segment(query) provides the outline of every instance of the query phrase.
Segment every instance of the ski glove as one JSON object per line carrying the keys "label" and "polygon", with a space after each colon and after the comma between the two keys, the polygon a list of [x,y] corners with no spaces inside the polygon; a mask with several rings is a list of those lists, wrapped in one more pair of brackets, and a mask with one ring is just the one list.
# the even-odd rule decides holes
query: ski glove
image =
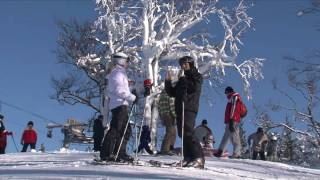
{"label": "ski glove", "polygon": [[132,90],[132,94],[134,94],[136,98],[133,103],[136,104],[137,104],[139,100],[139,95],[138,97],[137,92],[134,88],[134,90]]}
{"label": "ski glove", "polygon": [[229,124],[229,128],[230,132],[233,132],[231,133],[235,132],[234,121],[233,119],[230,119]]}

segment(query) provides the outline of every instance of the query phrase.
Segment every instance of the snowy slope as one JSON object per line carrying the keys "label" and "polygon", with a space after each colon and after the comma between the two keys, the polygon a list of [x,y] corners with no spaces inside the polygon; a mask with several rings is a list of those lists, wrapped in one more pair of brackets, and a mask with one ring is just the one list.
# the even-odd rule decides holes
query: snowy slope
{"label": "snowy slope", "polygon": [[[245,160],[220,159],[216,158],[210,158],[206,160],[206,170],[202,170],[190,168],[165,168],[149,167],[125,165],[92,165],[93,153],[78,152],[64,153],[55,152],[53,153],[23,153],[0,155],[0,179],[69,179],[185,179],[259,179],[320,179],[320,170],[310,169],[287,165],[279,163]],[[143,160],[152,159],[160,159],[163,161],[171,162],[179,159],[179,157],[158,157],[142,156],[139,158]]]}

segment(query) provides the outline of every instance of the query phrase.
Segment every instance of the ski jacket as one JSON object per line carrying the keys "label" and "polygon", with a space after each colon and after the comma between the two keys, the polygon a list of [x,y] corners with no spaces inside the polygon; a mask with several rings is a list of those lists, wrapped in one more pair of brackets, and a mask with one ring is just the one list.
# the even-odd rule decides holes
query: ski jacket
{"label": "ski jacket", "polygon": [[158,107],[160,118],[163,119],[162,117],[166,115],[172,115],[173,117],[177,116],[175,114],[175,107],[174,100],[175,102],[174,98],[168,96],[168,94],[164,91],[160,94],[159,103],[158,102],[159,106]]}
{"label": "ski jacket", "polygon": [[264,151],[266,150],[266,146],[268,141],[268,138],[266,134],[264,133],[255,133],[251,134],[248,138],[248,143],[249,145],[251,140],[253,141],[252,146],[251,145],[253,151],[258,152]]}
{"label": "ski jacket", "polygon": [[4,131],[0,132],[0,148],[5,148],[7,144],[7,137],[8,135],[12,135],[12,132],[8,132],[7,130],[2,130]]}
{"label": "ski jacket", "polygon": [[36,144],[37,140],[37,134],[35,130],[33,129],[27,129],[25,130],[24,130],[21,141],[25,144]]}
{"label": "ski jacket", "polygon": [[198,112],[200,95],[201,93],[201,88],[203,80],[201,75],[195,67],[193,67],[189,70],[185,70],[185,77],[180,77],[174,88],[170,80],[166,80],[165,83],[165,89],[167,93],[170,97],[175,97],[175,109],[177,117],[182,115],[182,103],[184,100],[184,110],[186,111],[190,111],[196,113]]}
{"label": "ski jacket", "polygon": [[239,94],[234,92],[235,93],[229,94],[227,98],[228,98],[228,102],[226,106],[225,113],[225,124],[228,124],[230,120],[231,119],[232,119],[236,122],[239,123],[241,118],[240,115],[241,98]]}
{"label": "ski jacket", "polygon": [[119,106],[124,105],[129,105],[129,101],[132,102],[136,99],[135,95],[130,92],[129,86],[128,79],[125,68],[119,65],[116,65],[115,67],[108,76],[107,78],[108,82],[108,97],[110,98],[109,103],[110,108],[111,110]]}

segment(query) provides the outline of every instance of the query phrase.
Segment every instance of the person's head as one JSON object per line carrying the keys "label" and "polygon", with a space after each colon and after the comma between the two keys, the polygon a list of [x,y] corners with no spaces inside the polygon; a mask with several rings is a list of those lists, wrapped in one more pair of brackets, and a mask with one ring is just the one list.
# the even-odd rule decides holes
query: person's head
{"label": "person's head", "polygon": [[203,125],[207,125],[207,120],[205,119],[203,119],[201,124]]}
{"label": "person's head", "polygon": [[0,116],[0,121],[4,119],[4,117],[1,113]]}
{"label": "person's head", "polygon": [[28,128],[32,128],[34,124],[33,121],[29,121],[27,124]]}
{"label": "person's head", "polygon": [[225,88],[225,94],[228,95],[234,92],[233,88],[230,86],[229,86]]}
{"label": "person's head", "polygon": [[128,64],[130,59],[127,54],[126,54],[122,52],[119,52],[114,54],[113,53],[112,58],[113,62],[117,65],[119,65],[125,68],[128,68]]}
{"label": "person's head", "polygon": [[188,56],[185,56],[179,59],[179,63],[181,67],[181,69],[186,70],[188,70],[194,67],[194,61],[192,57]]}
{"label": "person's head", "polygon": [[146,125],[145,124],[142,128],[143,131],[149,131],[149,127]]}
{"label": "person's head", "polygon": [[103,115],[99,115],[97,119],[99,120],[103,120]]}
{"label": "person's head", "polygon": [[262,127],[258,127],[260,128],[257,128],[257,133],[263,133],[264,131]]}

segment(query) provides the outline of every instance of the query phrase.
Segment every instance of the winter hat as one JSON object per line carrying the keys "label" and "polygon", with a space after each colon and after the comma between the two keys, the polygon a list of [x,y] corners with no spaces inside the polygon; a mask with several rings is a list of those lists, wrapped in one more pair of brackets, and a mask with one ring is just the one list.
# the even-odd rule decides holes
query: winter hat
{"label": "winter hat", "polygon": [[204,119],[202,120],[202,124],[208,125],[206,124],[208,124],[206,119]]}
{"label": "winter hat", "polygon": [[226,86],[225,93],[225,94],[232,93],[234,92],[233,88],[229,86],[227,88]]}
{"label": "winter hat", "polygon": [[127,56],[126,54],[122,52],[118,52],[118,53],[113,54],[112,59],[114,63],[122,66],[126,64],[129,60],[128,54]]}
{"label": "winter hat", "polygon": [[185,56],[181,58],[180,57],[179,62],[180,66],[185,63],[189,63],[191,67],[194,67],[194,61],[192,57],[188,56]]}
{"label": "winter hat", "polygon": [[0,119],[1,121],[4,117],[1,113],[0,115]]}
{"label": "winter hat", "polygon": [[260,128],[257,128],[257,133],[262,133],[263,132],[263,128],[262,127],[258,127]]}
{"label": "winter hat", "polygon": [[29,121],[27,124],[28,126],[31,125],[33,126],[33,124],[34,126],[33,121]]}

